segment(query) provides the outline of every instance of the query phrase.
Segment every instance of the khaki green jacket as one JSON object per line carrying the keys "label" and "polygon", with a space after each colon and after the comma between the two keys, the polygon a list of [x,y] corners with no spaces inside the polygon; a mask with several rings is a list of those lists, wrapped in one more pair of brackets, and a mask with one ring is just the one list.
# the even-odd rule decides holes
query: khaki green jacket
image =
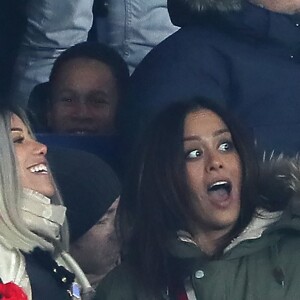
{"label": "khaki green jacket", "polygon": [[[279,201],[284,195],[289,197],[289,204],[284,211],[270,212],[263,210],[258,210],[247,228],[235,239],[229,245],[220,259],[208,261],[204,259],[201,251],[190,238],[180,233],[177,239],[171,240],[169,244],[169,252],[174,262],[181,268],[186,290],[189,296],[189,300],[300,300],[300,197],[298,179],[288,170],[287,177],[281,177],[280,173],[275,173],[277,179],[284,178],[285,187],[278,189],[278,185],[269,190],[276,190],[273,201]],[[149,300],[139,279],[128,264],[123,263],[109,274],[98,287],[95,300]],[[168,286],[162,293],[161,299],[173,299],[167,296]]]}

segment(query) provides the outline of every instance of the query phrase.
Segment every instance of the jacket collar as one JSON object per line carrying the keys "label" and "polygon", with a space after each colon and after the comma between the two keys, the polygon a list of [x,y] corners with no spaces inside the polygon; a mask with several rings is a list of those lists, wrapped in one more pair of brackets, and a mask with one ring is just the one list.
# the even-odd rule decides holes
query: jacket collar
{"label": "jacket collar", "polygon": [[291,15],[273,12],[248,2],[245,2],[242,10],[224,15],[224,19],[236,29],[253,35],[257,38],[271,40],[277,43],[283,44],[288,46],[296,44],[300,42],[300,36],[299,32],[300,28],[299,23],[300,22],[299,15]]}
{"label": "jacket collar", "polygon": [[[228,252],[244,241],[258,239],[262,236],[266,229],[268,229],[270,226],[278,221],[282,215],[282,211],[270,212],[263,209],[258,209],[255,213],[254,217],[248,225],[237,237],[233,239],[230,243],[224,250],[224,255]],[[206,257],[205,253],[200,254],[201,250],[188,232],[181,230],[177,231],[177,241],[170,244],[174,247],[171,251],[173,255],[178,257],[185,258],[199,257],[201,256]]]}
{"label": "jacket collar", "polygon": [[[298,49],[300,42],[300,25],[300,18],[299,14],[291,15],[273,12],[262,7],[252,4],[247,1],[239,1],[241,8],[230,8],[230,4],[227,10],[223,10],[215,8],[207,8],[197,12],[197,4],[189,4],[184,0],[177,0],[180,2],[185,2],[185,5],[193,6],[185,13],[185,20],[173,23],[182,27],[193,24],[198,24],[203,28],[206,26],[213,26],[222,32],[227,31],[229,35],[239,35],[238,39],[253,39],[253,43],[265,43],[267,47],[274,46],[269,42],[291,48],[291,52],[294,48]],[[208,5],[203,3],[211,3],[210,5],[214,6],[213,2],[223,2],[221,1],[210,1],[196,0],[191,2],[200,3],[198,9],[202,5]],[[182,10],[179,11],[179,17],[182,13]],[[172,18],[172,11],[169,12]]]}
{"label": "jacket collar", "polygon": [[244,241],[248,240],[252,240],[260,238],[264,232],[268,227],[274,223],[279,220],[282,214],[282,211],[274,212],[269,212],[265,210],[261,209],[258,209],[255,214],[253,218],[249,224],[238,237],[234,238],[229,245],[225,248],[224,253],[225,253],[232,249],[239,244]]}

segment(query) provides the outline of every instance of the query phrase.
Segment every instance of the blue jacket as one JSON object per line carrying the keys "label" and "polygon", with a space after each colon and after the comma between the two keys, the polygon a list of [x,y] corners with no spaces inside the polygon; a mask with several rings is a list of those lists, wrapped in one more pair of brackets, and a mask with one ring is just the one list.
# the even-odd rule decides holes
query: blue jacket
{"label": "blue jacket", "polygon": [[274,150],[279,152],[294,153],[300,149],[300,16],[280,14],[246,3],[242,10],[210,15],[203,15],[196,24],[185,26],[157,46],[141,63],[132,76],[131,83],[130,103],[126,103],[123,108],[123,120],[126,133],[129,137],[141,130],[156,114],[172,102],[196,96],[203,96],[215,99],[227,105],[250,127],[254,134],[259,148],[268,151]]}

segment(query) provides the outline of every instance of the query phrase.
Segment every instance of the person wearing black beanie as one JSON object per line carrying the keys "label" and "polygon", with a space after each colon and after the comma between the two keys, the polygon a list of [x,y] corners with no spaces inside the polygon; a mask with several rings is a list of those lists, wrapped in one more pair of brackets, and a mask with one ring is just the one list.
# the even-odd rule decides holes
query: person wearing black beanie
{"label": "person wearing black beanie", "polygon": [[50,148],[48,154],[48,159],[55,178],[66,207],[70,233],[70,252],[86,274],[91,284],[95,287],[104,276],[118,263],[119,259],[120,250],[115,231],[114,221],[120,193],[121,189],[120,183],[116,175],[109,165],[93,154],[78,150],[62,148]]}

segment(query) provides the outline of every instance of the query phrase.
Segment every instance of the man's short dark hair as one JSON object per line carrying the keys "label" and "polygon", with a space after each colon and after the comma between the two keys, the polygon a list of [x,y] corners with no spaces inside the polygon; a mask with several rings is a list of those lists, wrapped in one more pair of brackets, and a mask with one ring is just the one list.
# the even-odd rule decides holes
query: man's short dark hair
{"label": "man's short dark hair", "polygon": [[64,65],[68,61],[78,58],[82,58],[93,59],[103,63],[109,67],[112,73],[116,80],[118,89],[118,93],[120,97],[127,94],[127,90],[129,78],[129,72],[128,67],[126,63],[120,55],[111,47],[107,45],[101,43],[93,42],[82,42],[71,47],[64,51],[56,60],[53,65],[50,75],[49,79],[50,85],[55,79],[60,70]]}

